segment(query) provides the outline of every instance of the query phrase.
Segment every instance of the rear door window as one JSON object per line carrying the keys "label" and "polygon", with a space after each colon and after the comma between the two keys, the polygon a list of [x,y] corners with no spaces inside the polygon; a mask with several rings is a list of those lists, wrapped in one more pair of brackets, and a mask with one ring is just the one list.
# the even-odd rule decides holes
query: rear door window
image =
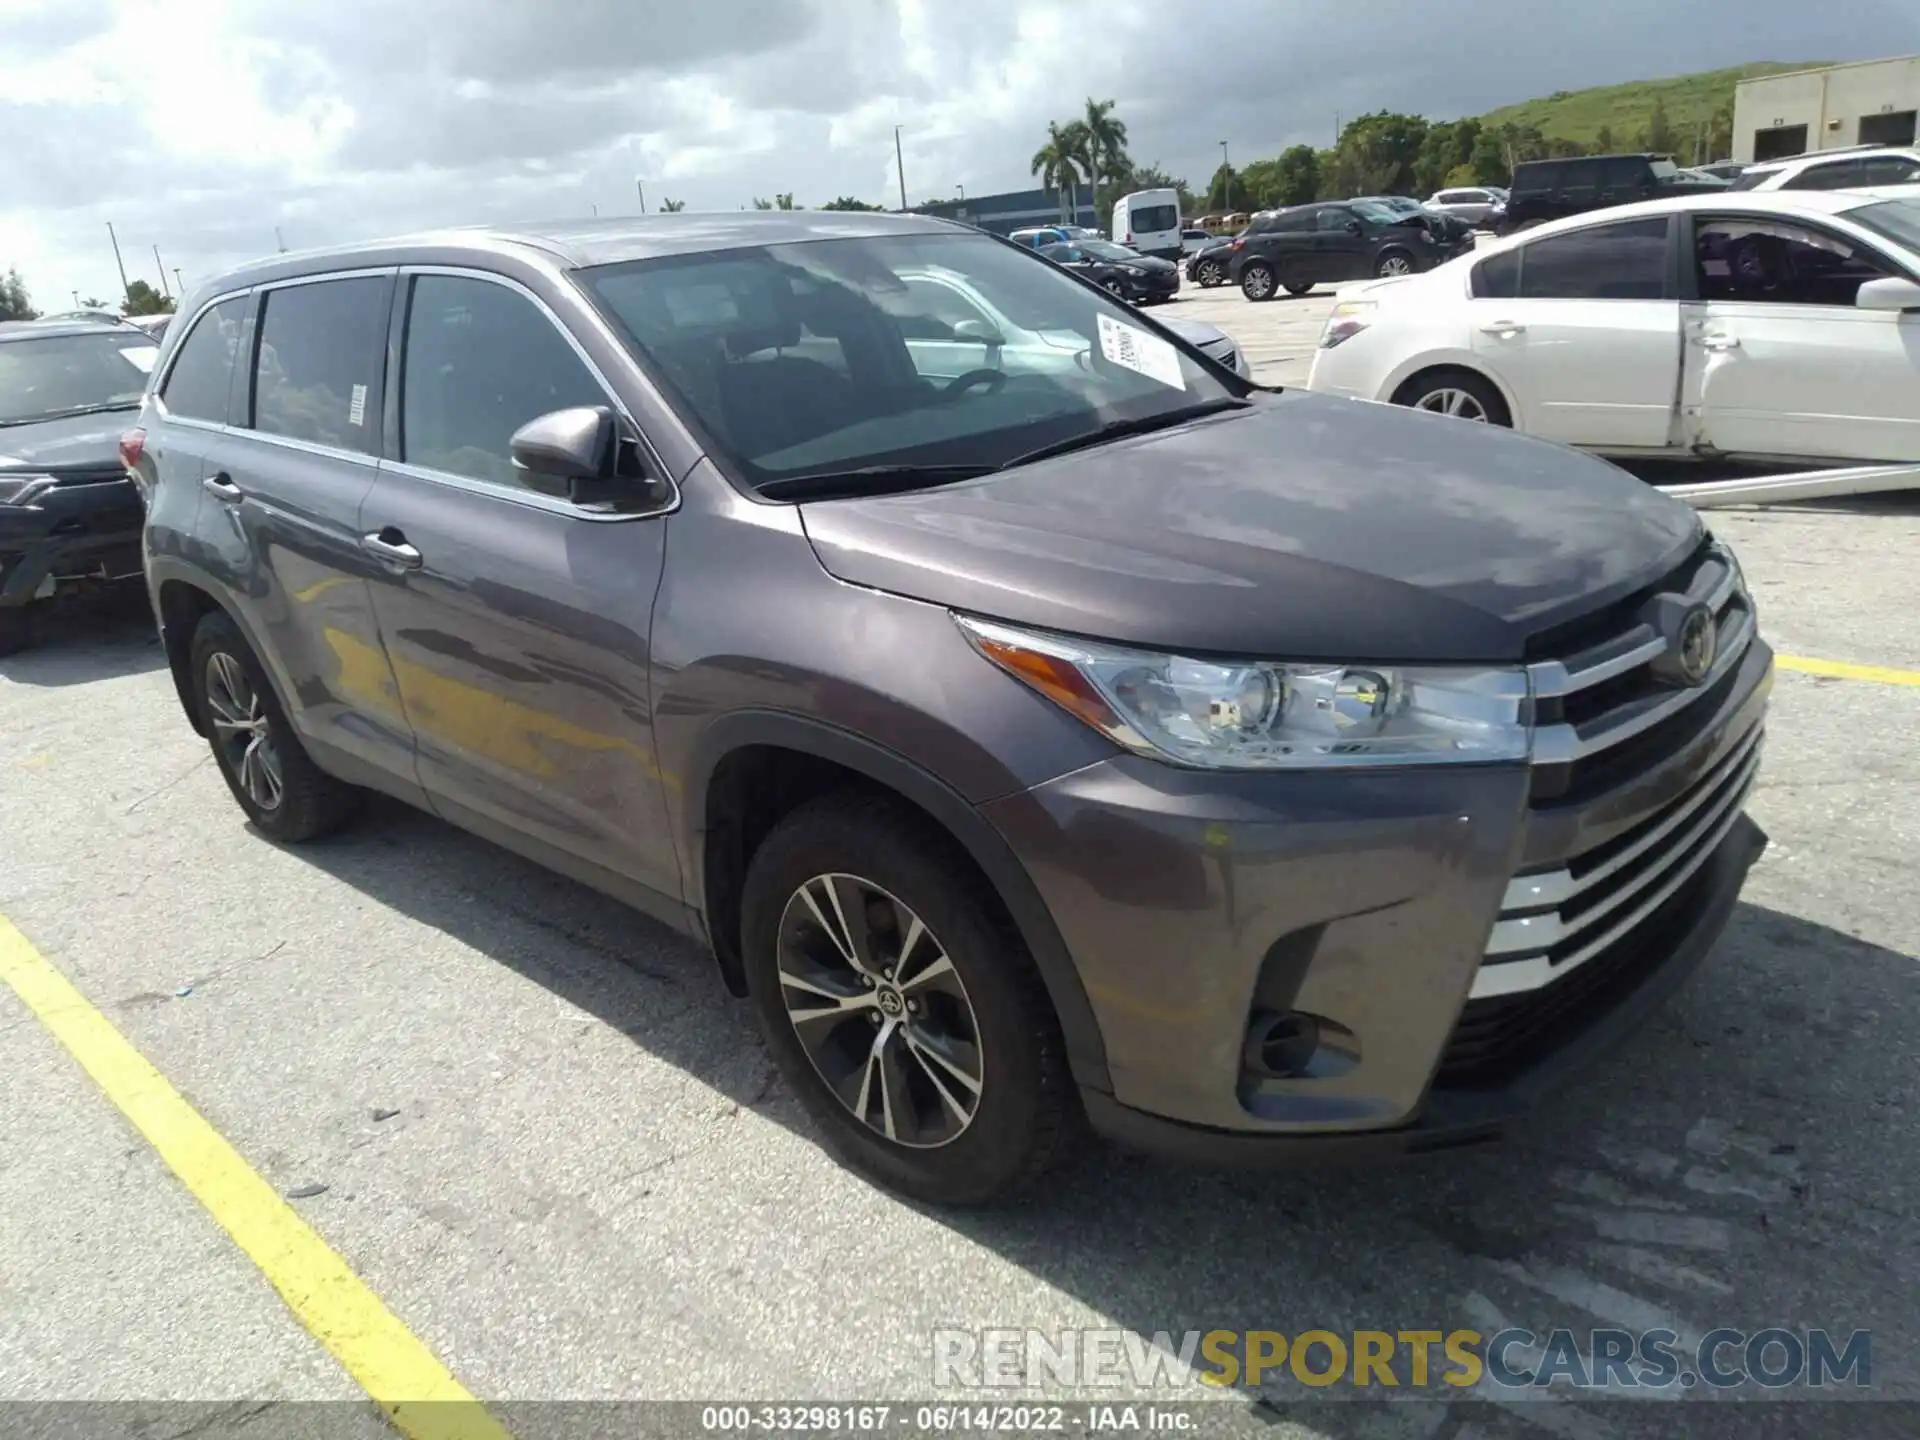
{"label": "rear door window", "polygon": [[1129,228],[1137,232],[1159,232],[1178,229],[1178,206],[1162,204],[1133,207],[1130,211]]}
{"label": "rear door window", "polygon": [[239,353],[250,297],[242,296],[220,302],[202,315],[184,341],[159,393],[170,415],[221,424],[226,422],[235,357]]}
{"label": "rear door window", "polygon": [[265,293],[255,368],[253,428],[262,433],[350,451],[377,454],[381,422],[379,383],[385,346],[391,279],[386,276],[363,276],[293,284]]}
{"label": "rear door window", "polygon": [[1668,219],[1656,218],[1596,226],[1538,240],[1522,247],[1518,295],[1524,299],[1657,300],[1667,297],[1669,268]]}

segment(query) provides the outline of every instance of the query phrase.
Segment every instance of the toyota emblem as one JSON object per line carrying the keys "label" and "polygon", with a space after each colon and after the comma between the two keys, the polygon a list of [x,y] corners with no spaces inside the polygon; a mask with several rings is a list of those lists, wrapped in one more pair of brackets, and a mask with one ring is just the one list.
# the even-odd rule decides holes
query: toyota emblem
{"label": "toyota emblem", "polygon": [[1684,612],[1672,642],[1675,661],[1679,675],[1690,685],[1699,686],[1712,671],[1717,651],[1717,627],[1714,613],[1704,605],[1697,605]]}

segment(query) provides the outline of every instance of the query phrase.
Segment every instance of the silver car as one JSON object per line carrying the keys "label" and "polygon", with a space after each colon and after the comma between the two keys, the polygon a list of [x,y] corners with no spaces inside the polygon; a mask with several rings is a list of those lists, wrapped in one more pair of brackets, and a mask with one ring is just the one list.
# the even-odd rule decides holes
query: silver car
{"label": "silver car", "polygon": [[1505,192],[1493,187],[1458,187],[1438,191],[1425,202],[1427,208],[1451,215],[1476,226],[1483,224],[1495,206],[1506,200]]}

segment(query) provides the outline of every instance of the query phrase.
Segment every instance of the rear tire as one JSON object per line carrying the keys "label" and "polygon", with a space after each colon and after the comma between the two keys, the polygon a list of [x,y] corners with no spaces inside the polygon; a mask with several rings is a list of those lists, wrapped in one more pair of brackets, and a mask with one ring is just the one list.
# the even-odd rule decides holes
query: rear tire
{"label": "rear tire", "polygon": [[750,997],[772,1056],[841,1161],[879,1183],[919,1199],[943,1205],[978,1205],[1010,1197],[1037,1179],[1056,1160],[1072,1130],[1073,1092],[1057,1020],[1030,956],[961,850],[928,822],[885,798],[843,792],[808,803],[782,820],[759,846],[748,867],[742,903],[742,951]]}
{"label": "rear tire", "polygon": [[190,669],[196,702],[219,770],[249,820],[268,838],[287,844],[313,840],[339,827],[358,807],[364,793],[328,775],[315,764],[297,738],[257,657],[227,613],[213,610],[200,620],[191,642]]}
{"label": "rear tire", "polygon": [[34,638],[34,604],[0,607],[0,657],[13,654],[30,647]]}
{"label": "rear tire", "polygon": [[1314,288],[1314,282],[1299,282],[1287,282],[1284,287],[1290,296],[1298,297],[1306,294]]}
{"label": "rear tire", "polygon": [[1276,277],[1272,268],[1264,262],[1253,262],[1243,267],[1240,284],[1245,298],[1256,303],[1272,301],[1277,293]]}

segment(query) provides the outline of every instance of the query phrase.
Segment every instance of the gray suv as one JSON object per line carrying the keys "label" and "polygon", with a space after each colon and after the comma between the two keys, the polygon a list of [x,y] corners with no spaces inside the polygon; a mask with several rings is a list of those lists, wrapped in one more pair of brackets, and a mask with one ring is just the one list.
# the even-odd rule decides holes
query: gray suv
{"label": "gray suv", "polygon": [[651,218],[512,233],[466,230],[264,261],[208,285],[170,330],[130,446],[147,509],[145,568],[180,700],[249,820],[269,840],[311,841],[344,821],[368,789],[400,798],[627,901],[710,948],[728,987],[751,998],[774,1058],[839,1154],[883,1183],[942,1203],[984,1202],[1036,1178],[1079,1126],[1189,1159],[1267,1164],[1478,1143],[1647,1014],[1714,944],[1764,838],[1741,810],[1755,773],[1773,664],[1737,564],[1691,511],[1595,458],[1448,417],[1260,388],[1098,289],[1008,242],[930,217],[776,213]]}

